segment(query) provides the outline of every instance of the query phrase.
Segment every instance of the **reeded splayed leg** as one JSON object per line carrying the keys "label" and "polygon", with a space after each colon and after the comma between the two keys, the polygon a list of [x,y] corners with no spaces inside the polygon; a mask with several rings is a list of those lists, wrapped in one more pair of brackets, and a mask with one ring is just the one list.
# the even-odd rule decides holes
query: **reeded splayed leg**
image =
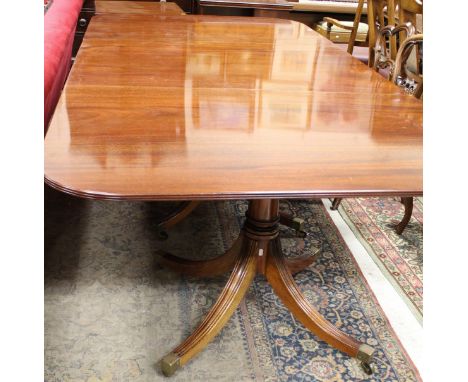
{"label": "reeded splayed leg", "polygon": [[358,341],[344,333],[323,317],[305,298],[299,289],[287,267],[282,251],[279,239],[270,242],[269,254],[267,262],[265,275],[272,288],[285,305],[302,324],[320,338],[335,348],[346,353],[352,357],[356,357],[363,363],[363,367],[366,372],[371,371],[369,364],[371,360],[374,349],[369,346]]}
{"label": "reeded splayed leg", "polygon": [[206,260],[191,260],[175,256],[167,252],[161,251],[156,252],[159,258],[159,262],[172,270],[186,275],[202,277],[216,276],[227,272],[232,269],[237,258],[240,253],[243,241],[242,232],[234,243],[231,248],[222,255],[212,259]]}
{"label": "reeded splayed leg", "polygon": [[285,263],[291,274],[295,274],[303,270],[313,263],[316,259],[318,255],[319,250],[320,249],[316,248],[315,249],[311,254],[307,254],[297,258],[289,259],[285,259]]}
{"label": "reeded splayed leg", "polygon": [[[296,258],[292,259],[286,259],[287,268],[288,267],[292,274],[296,274],[306,268],[313,263],[316,259],[319,249],[315,249],[312,253]],[[304,230],[304,220],[295,216],[283,212],[279,212],[279,223],[288,227],[296,231],[296,236],[304,238],[308,235],[306,233]]]}
{"label": "reeded splayed leg", "polygon": [[[278,200],[264,200],[250,201],[245,223],[239,238],[229,252],[236,260],[235,265],[227,284],[213,307],[198,328],[181,344],[163,358],[162,365],[163,373],[168,376],[173,374],[176,370],[186,363],[204,348],[220,331],[230,318],[244,296],[256,273],[265,275],[268,281],[283,302],[302,323],[317,336],[336,348],[360,360],[366,372],[371,373],[370,363],[374,349],[369,346],[361,343],[342,332],[319,314],[317,310],[306,300],[298,288],[291,275],[291,271],[297,271],[308,265],[315,257],[314,255],[290,260],[285,259],[281,249],[278,226],[280,220]],[[211,274],[209,262],[217,259],[206,262],[181,261],[166,257],[164,259],[173,268],[188,271],[188,273]],[[197,267],[207,267],[202,270],[196,271]]]}
{"label": "reeded splayed leg", "polygon": [[[155,251],[160,263],[173,271],[190,276],[201,277],[214,277],[225,273],[231,270],[240,252],[243,239],[242,231],[230,249],[220,256],[207,260],[192,260],[176,256],[170,253],[161,250]],[[315,261],[318,255],[319,249],[315,249],[312,253],[297,258],[285,260],[288,268],[293,275],[305,269]]]}
{"label": "reeded splayed leg", "polygon": [[163,373],[167,376],[172,375],[175,371],[186,363],[203,349],[221,330],[230,318],[241,301],[253,280],[256,273],[256,264],[257,266],[256,254],[257,248],[255,242],[244,242],[242,246],[241,252],[236,261],[234,268],[228,281],[215,304],[197,329],[183,342],[171,352],[162,359],[161,364]]}
{"label": "reeded splayed leg", "polygon": [[178,206],[162,220],[158,223],[157,228],[159,237],[162,241],[168,238],[166,230],[174,226],[186,218],[200,203],[199,201],[187,201],[183,202]]}

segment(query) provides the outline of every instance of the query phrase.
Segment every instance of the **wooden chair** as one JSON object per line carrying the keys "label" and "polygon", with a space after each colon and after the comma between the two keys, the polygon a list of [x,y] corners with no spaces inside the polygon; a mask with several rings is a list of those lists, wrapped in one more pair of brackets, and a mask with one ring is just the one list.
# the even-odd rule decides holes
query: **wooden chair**
{"label": "wooden chair", "polygon": [[[422,0],[367,0],[368,35],[366,39],[356,39],[359,30],[366,24],[360,23],[364,7],[364,0],[359,0],[353,24],[326,17],[322,20],[327,23],[327,30],[329,39],[334,42],[334,38],[330,38],[333,27],[339,28],[343,30],[350,31],[350,35],[348,43],[348,53],[353,54],[354,46],[369,46],[369,51],[368,64],[371,68],[374,65],[375,51],[379,31],[386,26],[402,25],[408,23],[416,27],[416,14],[422,14]],[[389,48],[390,52],[390,57],[395,60],[398,48],[397,40],[403,41],[408,35],[404,29],[400,31],[399,36],[391,35]]]}
{"label": "wooden chair", "polygon": [[[395,61],[392,79],[393,83],[402,88],[408,93],[413,95],[417,98],[421,98],[423,91],[422,55],[421,55],[423,40],[423,34],[415,34],[415,35],[408,37],[401,45]],[[416,63],[416,70],[409,70],[407,64],[415,48],[417,50]]]}
{"label": "wooden chair", "polygon": [[[406,70],[406,65],[414,46],[422,46],[422,35],[416,35],[414,39],[408,40],[417,30],[417,15],[423,15],[423,0],[367,0],[368,38],[369,52],[368,65],[399,86],[405,87],[405,91],[412,92],[418,99],[422,94],[422,70],[417,63],[415,71]],[[360,0],[357,8],[353,25],[351,29],[337,20],[329,18],[323,19],[331,25],[351,30],[350,39],[348,43],[348,53],[352,54],[355,44],[355,38],[360,21],[364,5],[364,0]],[[397,233],[401,234],[411,218],[414,199],[405,197],[401,199],[406,211],[403,218],[396,228]],[[335,198],[332,202],[331,210],[337,210],[343,198]],[[401,50],[397,64],[398,41],[405,41],[401,45]],[[415,62],[420,62],[420,55],[417,51]],[[419,76],[419,81],[414,77]]]}
{"label": "wooden chair", "polygon": [[[334,26],[351,32],[348,44],[348,53],[353,54],[354,46],[369,46],[368,66],[373,67],[374,65],[376,44],[378,39],[379,31],[387,26],[402,25],[408,23],[416,27],[416,15],[422,15],[423,9],[422,0],[367,0],[368,35],[366,41],[356,41],[358,30],[363,23],[360,22],[364,7],[364,0],[359,0],[354,20],[352,26],[348,23],[327,17],[323,18],[326,23],[327,21],[329,36]],[[402,41],[409,36],[403,28],[398,36],[394,35],[391,36],[389,48],[390,58],[395,60],[398,48],[398,40]]]}
{"label": "wooden chair", "polygon": [[[373,68],[375,59],[375,50],[379,33],[384,27],[388,26],[403,25],[409,23],[416,28],[417,22],[417,14],[422,15],[423,11],[423,5],[422,0],[367,0],[367,13],[369,28],[369,66]],[[404,29],[397,35],[392,35],[389,44],[390,57],[393,61],[396,57],[398,49],[398,41],[402,42],[409,36]]]}
{"label": "wooden chair", "polygon": [[389,80],[393,79],[392,78],[395,65],[395,58],[391,49],[392,43],[395,35],[405,31],[406,36],[412,36],[415,32],[415,28],[409,21],[407,23],[395,26],[391,25],[387,25],[380,30],[375,44],[374,53],[373,68]]}
{"label": "wooden chair", "polygon": [[[388,77],[396,85],[400,87],[406,92],[418,98],[422,97],[423,89],[423,75],[421,54],[423,41],[423,34],[413,34],[415,29],[409,22],[405,24],[396,26],[386,26],[378,33],[375,49],[374,69],[379,70],[384,69],[388,69]],[[401,235],[411,218],[413,207],[413,197],[402,197],[401,200],[404,206],[405,210],[403,218],[395,228],[397,233]],[[391,57],[391,52],[389,42],[386,38],[390,38],[403,31],[409,36],[401,43],[394,61]],[[336,210],[339,206],[342,198],[335,198],[332,203],[331,209]],[[413,54],[416,58],[416,62],[410,63],[410,59]]]}
{"label": "wooden chair", "polygon": [[[417,34],[407,38],[399,48],[395,62],[392,80],[396,85],[404,89],[408,93],[413,95],[418,98],[422,97],[423,89],[423,80],[422,67],[415,73],[407,68],[407,63],[409,58],[415,47],[420,50],[422,49],[423,39],[423,34]],[[405,208],[404,216],[400,223],[396,227],[396,232],[401,235],[411,218],[413,207],[413,197],[403,197],[401,200]]]}
{"label": "wooden chair", "polygon": [[[368,46],[369,43],[368,38],[368,25],[360,22],[364,7],[365,0],[359,0],[356,10],[354,21],[351,23],[344,21],[340,21],[336,19],[329,17],[324,17],[323,22],[325,22],[327,29],[327,33],[326,37],[332,41],[336,42],[336,39],[332,38],[333,27],[347,31],[350,31],[347,52],[353,55],[354,47],[357,46]],[[365,29],[366,37],[364,38],[357,39],[359,29]]]}

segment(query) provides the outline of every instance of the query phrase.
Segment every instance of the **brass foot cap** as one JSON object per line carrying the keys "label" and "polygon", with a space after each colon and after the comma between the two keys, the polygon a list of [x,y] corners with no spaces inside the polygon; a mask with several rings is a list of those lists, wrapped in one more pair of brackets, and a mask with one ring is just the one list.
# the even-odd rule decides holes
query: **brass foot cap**
{"label": "brass foot cap", "polygon": [[304,227],[304,220],[300,218],[296,217],[292,219],[292,223],[291,228],[292,228],[297,231],[303,231]]}
{"label": "brass foot cap", "polygon": [[313,255],[311,256],[315,256],[319,254],[320,250],[320,248],[314,246],[310,248],[310,253]]}
{"label": "brass foot cap", "polygon": [[357,359],[361,361],[366,363],[370,363],[372,359],[373,354],[375,350],[375,349],[370,346],[366,344],[361,344],[358,351],[357,355]]}
{"label": "brass foot cap", "polygon": [[358,351],[357,355],[357,359],[361,361],[361,366],[366,374],[368,375],[372,375],[373,371],[371,365],[372,357],[375,350],[370,346],[366,344],[361,344]]}
{"label": "brass foot cap", "polygon": [[173,375],[174,374],[176,370],[180,368],[180,359],[176,354],[171,352],[172,353],[167,354],[161,361],[161,366],[163,374],[168,377]]}

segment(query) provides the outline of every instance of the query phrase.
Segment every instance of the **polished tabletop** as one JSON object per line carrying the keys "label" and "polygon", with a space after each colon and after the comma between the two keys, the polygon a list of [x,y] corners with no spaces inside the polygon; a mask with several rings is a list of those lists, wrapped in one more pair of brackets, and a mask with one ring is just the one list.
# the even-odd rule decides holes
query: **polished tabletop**
{"label": "polished tabletop", "polygon": [[303,24],[290,20],[207,16],[150,16],[113,14],[95,16],[91,22],[68,79],[45,138],[45,182],[68,193],[91,198],[150,200],[288,198],[377,195],[402,195],[413,196],[422,194],[422,102],[410,96]]}
{"label": "polished tabletop", "polygon": [[172,2],[125,1],[95,0],[95,13],[98,14],[112,13],[127,14],[147,14],[170,15],[181,15],[185,14],[181,8],[176,3]]}
{"label": "polished tabletop", "polygon": [[244,8],[267,9],[284,10],[292,10],[294,6],[294,2],[290,2],[286,0],[197,0],[199,5],[203,7],[206,6]]}

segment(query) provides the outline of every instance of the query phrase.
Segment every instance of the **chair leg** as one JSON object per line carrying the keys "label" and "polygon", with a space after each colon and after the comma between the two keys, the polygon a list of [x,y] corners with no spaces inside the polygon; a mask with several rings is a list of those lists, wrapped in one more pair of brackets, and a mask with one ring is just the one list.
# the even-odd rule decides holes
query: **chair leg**
{"label": "chair leg", "polygon": [[401,235],[404,230],[409,222],[411,218],[413,209],[413,197],[402,197],[401,200],[404,205],[404,216],[400,223],[396,226],[396,230],[397,234]]}
{"label": "chair leg", "polygon": [[332,210],[337,210],[342,200],[342,198],[334,198],[332,202],[332,204],[330,208]]}
{"label": "chair leg", "polygon": [[178,369],[185,364],[203,349],[222,329],[234,312],[246,293],[256,274],[257,262],[256,254],[259,246],[251,242],[242,245],[242,250],[236,261],[234,268],[226,285],[215,304],[200,325],[190,336],[171,352],[164,357],[161,362],[162,370],[165,375],[170,376]]}
{"label": "chair leg", "polygon": [[353,24],[353,28],[350,35],[350,39],[349,39],[347,52],[352,55],[353,53],[355,42],[360,21],[364,4],[364,0],[359,0],[357,7],[355,16]]}

